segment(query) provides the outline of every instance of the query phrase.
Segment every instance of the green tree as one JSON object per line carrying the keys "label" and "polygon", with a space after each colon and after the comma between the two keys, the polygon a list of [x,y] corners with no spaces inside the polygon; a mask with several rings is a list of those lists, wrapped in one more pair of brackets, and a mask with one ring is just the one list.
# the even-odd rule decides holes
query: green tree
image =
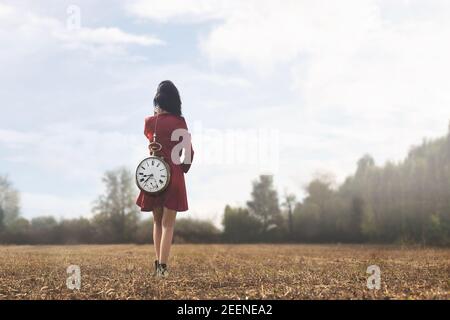
{"label": "green tree", "polygon": [[282,218],[279,206],[278,195],[273,186],[273,177],[269,175],[260,175],[259,180],[253,181],[253,189],[251,195],[251,200],[247,202],[250,214],[256,217],[262,223],[262,234],[267,233],[270,229],[279,228],[282,226]]}
{"label": "green tree", "polygon": [[66,244],[91,243],[93,242],[93,238],[94,232],[92,225],[89,219],[80,217],[82,218],[62,220],[58,226],[58,232],[59,240],[58,242]]}
{"label": "green tree", "polygon": [[300,213],[300,221],[303,221],[303,230],[309,241],[327,241],[334,240],[333,238],[336,228],[336,216],[337,210],[333,206],[333,201],[335,196],[335,192],[332,188],[333,181],[329,175],[322,175],[310,182],[306,188],[307,196],[304,200],[304,204],[303,209]]}
{"label": "green tree", "polygon": [[293,217],[293,212],[296,205],[296,197],[293,193],[289,193],[284,195],[284,203],[283,201],[282,206],[287,210],[288,220],[288,225],[289,239],[292,240],[294,236],[294,229],[293,224],[294,226]]}
{"label": "green tree", "polygon": [[31,221],[30,232],[31,242],[36,243],[50,244],[58,242],[58,223],[53,216],[41,216],[32,219]]}
{"label": "green tree", "polygon": [[105,193],[98,198],[93,209],[94,215],[94,223],[97,234],[97,239],[102,242],[115,242],[119,243],[131,241],[137,229],[138,217],[139,212],[134,202],[136,192],[136,188],[134,183],[133,176],[126,168],[120,168],[118,169],[106,172],[103,178],[103,182],[105,187]]}
{"label": "green tree", "polygon": [[138,223],[137,229],[133,237],[133,241],[134,243],[143,244],[153,243],[153,218],[151,217],[152,218],[141,219]]}
{"label": "green tree", "polygon": [[217,242],[220,237],[220,231],[211,222],[202,220],[187,218],[178,219],[177,224],[175,231],[174,237],[180,242],[193,243],[210,243]]}
{"label": "green tree", "polygon": [[4,210],[0,205],[0,233],[4,231],[5,226],[4,225]]}
{"label": "green tree", "polygon": [[223,238],[226,242],[239,243],[246,242],[244,243],[254,242],[258,240],[261,234],[262,229],[262,225],[259,219],[249,213],[248,209],[244,208],[233,208],[228,205],[225,208],[222,222],[223,228]]}
{"label": "green tree", "polygon": [[19,217],[20,213],[20,201],[19,192],[13,188],[12,184],[6,176],[0,176],[0,231],[8,227]]}

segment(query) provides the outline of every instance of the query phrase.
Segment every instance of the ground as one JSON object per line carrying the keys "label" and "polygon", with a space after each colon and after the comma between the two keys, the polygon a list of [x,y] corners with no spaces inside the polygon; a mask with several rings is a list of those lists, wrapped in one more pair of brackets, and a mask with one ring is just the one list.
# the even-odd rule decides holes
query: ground
{"label": "ground", "polygon": [[[450,248],[429,248],[353,245],[173,245],[171,254],[169,279],[156,279],[152,276],[154,255],[152,245],[82,245],[78,246],[0,246],[0,299],[240,299],[415,299],[450,299]],[[65,282],[69,276],[66,269],[70,265],[79,265],[81,272],[81,290],[69,290]],[[367,280],[371,275],[365,272],[370,265],[377,265],[380,269],[381,289],[368,289]]]}

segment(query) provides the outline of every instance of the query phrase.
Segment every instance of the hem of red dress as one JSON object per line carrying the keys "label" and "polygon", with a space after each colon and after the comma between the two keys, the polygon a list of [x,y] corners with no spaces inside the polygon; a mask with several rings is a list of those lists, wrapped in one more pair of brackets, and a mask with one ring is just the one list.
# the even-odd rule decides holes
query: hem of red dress
{"label": "hem of red dress", "polygon": [[[177,212],[184,212],[188,211],[188,208],[182,209],[175,208],[166,206],[167,205],[164,205],[162,206],[168,209],[173,210]],[[143,212],[149,212],[153,211],[153,207],[150,208],[146,207],[140,207],[140,211]]]}

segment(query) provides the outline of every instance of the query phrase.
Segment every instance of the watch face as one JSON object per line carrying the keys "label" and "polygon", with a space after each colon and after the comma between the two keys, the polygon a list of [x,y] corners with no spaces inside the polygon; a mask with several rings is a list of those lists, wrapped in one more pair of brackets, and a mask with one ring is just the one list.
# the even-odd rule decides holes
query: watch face
{"label": "watch face", "polygon": [[136,183],[140,189],[149,193],[157,193],[163,191],[167,186],[169,181],[170,175],[169,168],[167,164],[161,159],[157,157],[150,157],[143,160],[139,165],[136,170]]}

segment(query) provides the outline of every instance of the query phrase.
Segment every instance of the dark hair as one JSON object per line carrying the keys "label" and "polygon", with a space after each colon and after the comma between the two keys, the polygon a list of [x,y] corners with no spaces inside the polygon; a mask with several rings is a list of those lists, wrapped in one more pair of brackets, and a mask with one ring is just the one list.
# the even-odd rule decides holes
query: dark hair
{"label": "dark hair", "polygon": [[167,112],[180,116],[181,114],[181,101],[180,96],[178,90],[174,84],[170,80],[165,80],[160,83],[157,89],[157,91],[153,101],[155,107],[158,106]]}

